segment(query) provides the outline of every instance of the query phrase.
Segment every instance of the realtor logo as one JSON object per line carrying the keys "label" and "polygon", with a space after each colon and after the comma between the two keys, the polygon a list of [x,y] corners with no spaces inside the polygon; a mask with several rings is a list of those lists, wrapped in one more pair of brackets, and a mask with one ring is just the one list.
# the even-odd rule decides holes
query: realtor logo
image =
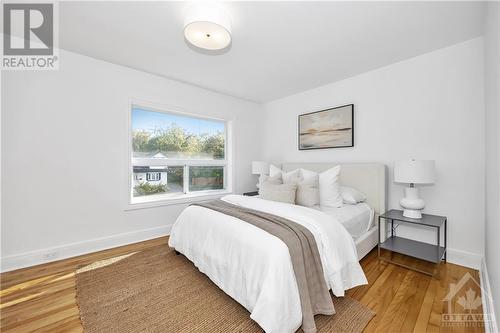
{"label": "realtor logo", "polygon": [[56,3],[3,3],[3,56],[1,66],[2,69],[29,70],[45,70],[56,69],[58,58],[56,52],[57,33],[56,24]]}
{"label": "realtor logo", "polygon": [[484,327],[484,323],[491,320],[484,312],[482,308],[482,297],[491,299],[491,296],[482,288],[480,284],[468,271],[457,283],[451,283],[448,293],[442,301],[447,304],[446,309],[442,314],[441,323],[443,326],[478,327]]}

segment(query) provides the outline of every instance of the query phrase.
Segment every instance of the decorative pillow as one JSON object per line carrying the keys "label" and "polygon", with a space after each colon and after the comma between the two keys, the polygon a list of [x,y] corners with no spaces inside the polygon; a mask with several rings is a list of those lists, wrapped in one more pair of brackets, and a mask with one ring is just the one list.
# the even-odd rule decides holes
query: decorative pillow
{"label": "decorative pillow", "polygon": [[267,200],[282,202],[293,204],[295,204],[295,200],[297,185],[293,183],[287,184],[282,184],[276,185],[278,184],[262,183],[259,192],[261,198]]}
{"label": "decorative pillow", "polygon": [[367,198],[365,194],[353,188],[345,186],[340,186],[342,198],[344,203],[351,204],[356,204],[362,202],[364,202]]}
{"label": "decorative pillow", "polygon": [[302,179],[300,171],[300,169],[296,169],[287,173],[283,172],[282,173],[283,184],[293,183],[297,183],[301,181]]}
{"label": "decorative pillow", "polygon": [[257,184],[257,187],[260,188],[261,184],[267,183],[272,184],[278,185],[283,183],[282,180],[281,174],[278,174],[273,176],[261,175],[261,176],[259,180],[259,184]]}
{"label": "decorative pillow", "polygon": [[281,175],[283,183],[285,184],[290,183],[298,183],[301,179],[301,171],[300,169],[296,169],[292,171],[286,173],[284,172],[279,168],[271,164],[270,167],[270,172],[269,177],[273,177],[277,175]]}
{"label": "decorative pillow", "polygon": [[317,173],[315,176],[309,177],[303,180],[297,184],[296,199],[296,204],[308,207],[311,207],[320,204],[319,185],[319,177]]}
{"label": "decorative pillow", "polygon": [[281,169],[277,167],[272,164],[270,166],[270,171],[269,176],[271,177],[275,176],[279,174],[280,175],[282,174],[282,170]]}
{"label": "decorative pillow", "polygon": [[316,172],[301,168],[301,174],[303,179],[308,179],[312,177],[314,177],[320,175]]}
{"label": "decorative pillow", "polygon": [[324,207],[332,207],[337,208],[342,207],[343,201],[340,189],[339,181],[341,166],[336,166],[328,170],[319,174],[319,185],[320,201],[320,205]]}

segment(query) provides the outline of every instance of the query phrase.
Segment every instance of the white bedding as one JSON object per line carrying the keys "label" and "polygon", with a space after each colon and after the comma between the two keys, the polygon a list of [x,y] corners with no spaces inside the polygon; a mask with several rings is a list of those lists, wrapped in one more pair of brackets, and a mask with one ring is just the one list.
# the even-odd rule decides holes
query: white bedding
{"label": "white bedding", "polygon": [[[182,212],[172,228],[169,240],[169,245],[185,255],[190,260],[217,285],[229,295],[251,312],[250,317],[254,320],[267,332],[294,332],[301,326],[302,316],[299,296],[288,248],[281,240],[250,224],[230,216],[198,206],[190,206]],[[358,261],[354,240],[343,226],[335,218],[320,211],[300,206],[235,195],[230,195],[223,198],[227,202],[275,214],[294,221],[308,228],[315,237],[322,261],[326,280],[329,287],[336,296],[344,296],[344,291],[353,287],[368,283]]]}
{"label": "white bedding", "polygon": [[355,205],[345,204],[339,208],[314,206],[313,208],[321,211],[327,214],[337,221],[341,223],[355,240],[367,232],[372,227],[373,223],[374,210],[366,203],[359,203]]}

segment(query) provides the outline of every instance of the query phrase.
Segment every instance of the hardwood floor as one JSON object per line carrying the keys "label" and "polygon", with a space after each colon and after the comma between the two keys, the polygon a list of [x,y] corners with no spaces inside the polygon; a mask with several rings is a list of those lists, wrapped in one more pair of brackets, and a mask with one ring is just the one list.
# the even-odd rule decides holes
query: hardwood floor
{"label": "hardwood floor", "polygon": [[[469,321],[469,327],[456,323],[442,322],[442,314],[445,319],[454,318],[445,314],[462,313],[482,313],[481,307],[477,307],[477,297],[481,288],[471,279],[467,279],[468,272],[474,280],[479,281],[478,271],[447,263],[440,264],[438,279],[391,264],[378,261],[375,249],[361,261],[362,266],[370,284],[349,290],[346,295],[358,300],[375,311],[377,316],[366,327],[365,332],[483,332],[483,328]],[[79,316],[79,312],[75,299],[75,271],[77,267],[99,260],[160,245],[166,246],[167,237],[152,240],[46,264],[1,274],[0,332],[82,332]],[[449,291],[450,284],[455,284],[465,281],[463,290],[472,290],[475,294],[464,295],[462,291],[453,298],[449,304],[444,300]],[[398,257],[406,264],[417,265],[421,268],[428,265],[406,257]],[[467,312],[463,308],[464,303],[469,308]]]}

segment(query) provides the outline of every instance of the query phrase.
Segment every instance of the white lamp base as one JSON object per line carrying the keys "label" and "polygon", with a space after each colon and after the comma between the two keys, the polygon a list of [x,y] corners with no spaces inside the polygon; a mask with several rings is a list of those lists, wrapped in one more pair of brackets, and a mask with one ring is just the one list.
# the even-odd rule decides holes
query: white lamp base
{"label": "white lamp base", "polygon": [[404,190],[405,197],[400,200],[400,205],[404,208],[403,215],[405,217],[418,219],[422,218],[422,210],[425,206],[424,200],[419,197],[418,189],[413,187],[409,187]]}
{"label": "white lamp base", "polygon": [[410,218],[419,219],[423,218],[422,217],[422,214],[420,210],[404,209],[403,212],[403,216]]}
{"label": "white lamp base", "polygon": [[264,176],[263,178],[263,174],[260,174],[258,179],[258,183],[256,185],[257,188],[260,189],[260,184],[261,186]]}

